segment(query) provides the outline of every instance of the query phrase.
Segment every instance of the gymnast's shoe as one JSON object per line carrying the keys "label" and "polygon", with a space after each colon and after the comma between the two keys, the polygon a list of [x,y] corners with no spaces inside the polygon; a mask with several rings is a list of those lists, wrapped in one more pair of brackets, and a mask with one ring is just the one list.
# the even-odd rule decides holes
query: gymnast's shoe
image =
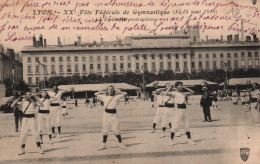
{"label": "gymnast's shoe", "polygon": [[196,144],[193,140],[189,139],[188,138],[188,143],[193,145],[197,145]]}
{"label": "gymnast's shoe", "polygon": [[164,138],[165,136],[165,132],[163,132],[160,137],[160,138]]}
{"label": "gymnast's shoe", "polygon": [[25,149],[23,148],[21,148],[19,153],[18,154],[18,155],[22,155],[25,154]]}
{"label": "gymnast's shoe", "polygon": [[170,146],[174,146],[175,144],[174,140],[171,140],[169,144]]}
{"label": "gymnast's shoe", "polygon": [[99,149],[98,147],[98,150],[102,150],[106,149],[106,143],[102,143],[102,145]]}
{"label": "gymnast's shoe", "polygon": [[55,133],[53,133],[51,137],[54,138],[56,137]]}
{"label": "gymnast's shoe", "polygon": [[181,137],[182,136],[178,133],[175,133],[176,138],[177,137]]}
{"label": "gymnast's shoe", "polygon": [[120,149],[127,149],[127,148],[124,144],[120,143]]}
{"label": "gymnast's shoe", "polygon": [[38,148],[39,155],[40,154],[44,154],[44,151],[40,148]]}

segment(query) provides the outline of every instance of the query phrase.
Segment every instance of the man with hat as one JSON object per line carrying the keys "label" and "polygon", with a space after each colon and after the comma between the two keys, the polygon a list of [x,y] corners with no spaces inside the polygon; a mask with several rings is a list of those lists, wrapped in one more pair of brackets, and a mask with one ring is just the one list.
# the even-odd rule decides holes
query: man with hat
{"label": "man with hat", "polygon": [[202,89],[203,93],[200,101],[200,104],[203,108],[204,117],[204,121],[202,122],[211,122],[212,118],[211,120],[210,107],[212,104],[209,92],[208,93],[208,89],[205,85]]}

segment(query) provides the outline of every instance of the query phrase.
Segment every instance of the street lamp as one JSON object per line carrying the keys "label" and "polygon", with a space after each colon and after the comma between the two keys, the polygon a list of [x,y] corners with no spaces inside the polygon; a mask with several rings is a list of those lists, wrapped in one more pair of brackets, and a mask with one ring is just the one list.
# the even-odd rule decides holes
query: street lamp
{"label": "street lamp", "polygon": [[13,88],[13,92],[14,94],[15,86],[15,70],[14,65],[13,63],[12,69],[13,79],[13,83],[12,88],[13,86],[12,90]]}
{"label": "street lamp", "polygon": [[225,63],[225,82],[224,85],[225,83],[224,87],[226,91],[228,88],[228,80],[227,67],[227,63]]}
{"label": "street lamp", "polygon": [[143,64],[142,69],[143,72],[142,76],[143,74],[142,79],[143,77],[142,81],[143,80],[142,84],[142,88],[144,99],[145,100],[146,100],[146,96],[145,89],[146,91],[145,78],[145,69]]}

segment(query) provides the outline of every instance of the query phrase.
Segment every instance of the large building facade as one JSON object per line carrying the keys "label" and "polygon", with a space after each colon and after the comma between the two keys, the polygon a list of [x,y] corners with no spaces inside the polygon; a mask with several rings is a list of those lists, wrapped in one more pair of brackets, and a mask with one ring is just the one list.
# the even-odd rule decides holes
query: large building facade
{"label": "large building facade", "polygon": [[232,70],[241,68],[245,69],[252,68],[259,68],[259,62],[260,44],[255,36],[253,41],[249,40],[245,41],[239,41],[237,35],[233,41],[232,36],[228,36],[228,39],[224,41],[223,36],[218,40],[200,40],[199,35],[199,31],[192,31],[188,33],[176,33],[168,35],[136,36],[125,37],[124,40],[118,39],[111,42],[104,42],[102,38],[99,43],[95,42],[91,44],[82,44],[80,36],[74,45],[61,45],[60,38],[58,38],[58,45],[52,46],[47,46],[46,41],[41,35],[39,41],[34,40],[33,46],[27,46],[22,50],[23,60],[23,76],[25,81],[32,86],[38,86],[39,82],[47,79],[53,76],[67,76],[78,75],[83,76],[92,73],[103,75],[107,75],[113,73],[124,73],[130,71],[140,73],[144,70],[155,73],[165,70],[172,70],[176,73],[187,72],[191,73],[198,71],[209,71],[215,69],[224,69],[226,65],[228,70]]}
{"label": "large building facade", "polygon": [[2,85],[1,97],[5,96],[6,95],[2,92],[4,87],[3,83],[5,79],[8,79],[13,82],[15,86],[19,84],[23,79],[23,66],[21,61],[20,60],[19,55],[15,53],[13,49],[4,49],[4,48],[1,44],[0,46],[0,84]]}

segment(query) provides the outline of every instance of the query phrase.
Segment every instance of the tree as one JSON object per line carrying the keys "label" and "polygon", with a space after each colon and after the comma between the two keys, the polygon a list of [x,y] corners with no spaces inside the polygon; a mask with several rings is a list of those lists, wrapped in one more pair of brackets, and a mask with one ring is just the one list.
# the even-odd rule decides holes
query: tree
{"label": "tree", "polygon": [[30,90],[28,86],[28,84],[27,84],[23,81],[21,81],[15,88],[17,91],[26,92]]}
{"label": "tree", "polygon": [[[58,76],[52,77],[46,82],[46,86],[53,87],[54,85],[58,85],[81,84],[85,84],[108,83],[126,83],[137,86],[139,87],[143,82],[143,76],[144,74],[146,84],[150,83],[154,81],[175,80],[182,80],[203,79],[218,83],[223,83],[226,77],[226,74],[224,70],[220,70],[214,69],[216,70],[208,71],[193,72],[191,73],[188,72],[178,73],[175,74],[172,70],[166,70],[161,72],[157,74],[146,71],[142,73],[127,72],[122,74],[114,73],[104,76],[92,73],[87,76],[83,76],[75,75],[67,77]],[[259,69],[247,69],[249,70],[237,69],[239,70],[229,71],[228,74],[228,79],[232,78],[253,77],[259,77]],[[11,90],[12,86],[12,83],[10,80],[5,83]]]}
{"label": "tree", "polygon": [[5,95],[8,97],[12,95],[13,95],[13,90],[12,85],[13,87],[13,82],[9,79],[5,79],[3,82],[5,86],[6,90]]}

